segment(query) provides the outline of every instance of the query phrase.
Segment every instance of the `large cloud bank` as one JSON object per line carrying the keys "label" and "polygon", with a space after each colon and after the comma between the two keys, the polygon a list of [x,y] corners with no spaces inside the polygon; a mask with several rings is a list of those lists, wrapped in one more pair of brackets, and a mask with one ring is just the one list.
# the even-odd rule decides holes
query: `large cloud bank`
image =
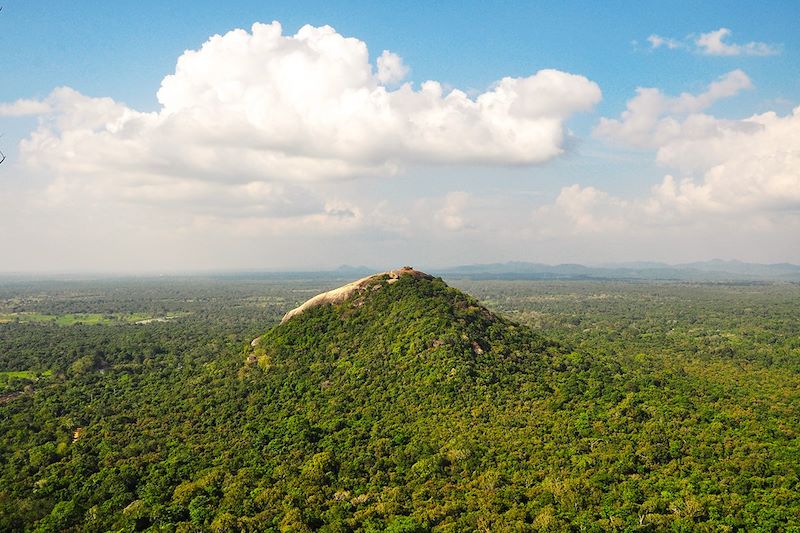
{"label": "large cloud bank", "polygon": [[703,93],[669,96],[654,88],[641,88],[618,119],[601,119],[595,130],[595,135],[617,145],[654,151],[657,162],[671,171],[651,189],[649,196],[624,199],[590,186],[573,185],[562,189],[554,204],[539,209],[534,218],[535,222],[558,219],[557,226],[577,234],[639,231],[647,227],[659,230],[669,226],[709,226],[724,222],[728,226],[755,228],[770,231],[796,223],[800,205],[800,106],[784,117],[770,111],[736,120],[718,118],[705,111],[719,100],[733,96],[753,86],[749,78],[743,71],[735,70],[712,82]]}
{"label": "large cloud bank", "polygon": [[300,182],[392,174],[410,164],[531,165],[556,157],[564,150],[565,120],[575,113],[588,110],[602,97],[598,85],[584,77],[554,70],[542,70],[527,78],[502,78],[488,90],[472,98],[460,90],[445,90],[440,82],[426,81],[416,88],[410,83],[401,83],[409,70],[398,55],[384,50],[372,66],[365,42],[342,36],[330,27],[303,26],[294,36],[283,35],[281,25],[275,22],[211,37],[200,49],[185,52],[178,60],[175,73],[164,78],[157,94],[161,108],[156,112],[142,113],[107,98],[89,98],[69,88],[58,88],[44,101],[20,101],[0,107],[0,115],[41,114],[40,126],[19,148],[24,161],[78,187],[81,182],[90,189],[113,189],[128,197],[186,197],[275,193],[277,187],[257,187],[253,183]]}
{"label": "large cloud bank", "polygon": [[[593,135],[605,145],[600,151],[601,169],[543,192],[519,185],[517,167],[545,163],[565,151],[569,134],[565,124],[572,115],[591,109],[602,98],[598,85],[585,77],[548,69],[523,78],[504,77],[481,93],[459,91],[437,81],[409,82],[410,66],[390,50],[370,55],[365,42],[342,36],[330,27],[303,27],[295,35],[284,35],[278,22],[211,37],[201,48],[183,53],[158,90],[156,111],[142,112],[109,98],[87,96],[67,87],[57,88],[46,98],[0,103],[0,117],[37,116],[38,124],[2,168],[10,173],[0,192],[0,222],[15,229],[0,236],[12,268],[29,268],[33,261],[62,268],[67,257],[79,268],[96,268],[100,257],[113,269],[120,264],[184,266],[189,256],[193,265],[298,265],[313,255],[332,262],[410,261],[408,254],[444,264],[474,256],[477,249],[484,257],[545,260],[545,249],[553,261],[680,256],[688,260],[715,254],[743,258],[739,250],[764,250],[764,257],[796,258],[800,219],[800,107],[783,116],[770,112],[732,119],[715,116],[715,104],[754,88],[744,71],[731,71],[697,92],[670,95],[657,88],[639,88],[618,116],[599,119]],[[604,165],[618,156],[618,149],[657,173],[624,176],[625,166]],[[640,193],[613,192],[599,183],[618,177],[641,191],[634,179],[647,180],[653,186]],[[552,168],[536,170],[537,177],[553,177]],[[655,40],[653,46],[683,46]],[[406,171],[404,178],[378,179]]]}
{"label": "large cloud bank", "polygon": [[629,101],[621,119],[602,119],[596,130],[597,135],[628,145],[655,149],[657,162],[674,170],[676,175],[670,174],[653,190],[654,194],[649,203],[651,209],[673,209],[683,213],[694,211],[725,212],[744,212],[758,210],[800,209],[800,107],[785,117],[770,111],[738,120],[720,119],[702,112],[720,98],[730,97],[752,86],[750,79],[741,71],[735,70],[709,85],[705,92],[695,95],[685,93],[677,97],[669,97],[655,89],[640,89],[636,97]]}

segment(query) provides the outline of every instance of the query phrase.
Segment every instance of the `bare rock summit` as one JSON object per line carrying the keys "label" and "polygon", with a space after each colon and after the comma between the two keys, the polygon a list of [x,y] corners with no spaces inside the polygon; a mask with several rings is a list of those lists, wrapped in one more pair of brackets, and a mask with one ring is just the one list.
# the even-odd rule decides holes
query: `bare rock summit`
{"label": "bare rock summit", "polygon": [[405,275],[420,279],[433,279],[433,276],[406,266],[401,268],[368,276],[352,282],[338,288],[316,295],[301,305],[287,312],[281,321],[282,324],[310,309],[325,304],[337,304],[343,302],[355,295],[371,290],[377,290],[384,286],[395,282]]}

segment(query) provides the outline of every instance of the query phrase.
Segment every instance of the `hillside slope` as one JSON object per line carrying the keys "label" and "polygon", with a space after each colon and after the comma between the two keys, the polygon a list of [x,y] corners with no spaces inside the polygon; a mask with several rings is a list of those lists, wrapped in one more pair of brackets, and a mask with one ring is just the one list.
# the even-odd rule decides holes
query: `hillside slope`
{"label": "hillside slope", "polygon": [[[309,442],[283,441],[277,448],[297,455],[293,470],[282,471],[273,488],[283,494],[297,494],[296,522],[313,527],[331,527],[335,521],[348,529],[420,531],[609,529],[720,526],[744,523],[725,509],[731,498],[751,501],[755,512],[776,513],[780,524],[789,516],[788,500],[774,508],[768,501],[797,481],[785,477],[798,447],[762,454],[758,484],[767,491],[741,485],[740,469],[753,468],[752,446],[770,439],[766,428],[729,426],[719,422],[720,408],[704,397],[706,385],[677,371],[645,369],[652,361],[626,368],[612,355],[570,352],[530,330],[498,316],[436,277],[382,274],[360,281],[360,289],[341,301],[312,306],[264,334],[249,360],[257,382],[271,391],[270,400],[285,407],[280,416],[308,422]],[[309,484],[305,473],[316,468],[316,483]],[[290,438],[286,430],[275,430],[280,439]]]}
{"label": "hillside slope", "polygon": [[[443,281],[413,270],[387,272],[359,280],[356,291],[348,284],[349,297],[332,299],[320,304],[317,296],[299,308],[303,314],[291,310],[279,325],[261,337],[249,360],[272,372],[293,372],[304,377],[320,378],[326,387],[358,389],[374,393],[375,387],[390,389],[399,396],[419,394],[421,387],[436,395],[449,391],[517,379],[516,373],[531,375],[544,364],[548,343],[528,329],[509,322],[492,313],[468,296],[447,286]],[[322,295],[341,294],[340,289]]]}

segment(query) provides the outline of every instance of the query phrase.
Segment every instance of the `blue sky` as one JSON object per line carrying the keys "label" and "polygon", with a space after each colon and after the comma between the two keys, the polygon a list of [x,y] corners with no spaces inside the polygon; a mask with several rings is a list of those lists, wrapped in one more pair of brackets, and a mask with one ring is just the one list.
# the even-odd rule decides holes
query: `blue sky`
{"label": "blue sky", "polygon": [[[523,76],[545,67],[581,73],[604,86],[604,100],[597,111],[611,113],[619,111],[636,86],[657,86],[670,93],[689,90],[734,67],[746,68],[750,76],[759,80],[765,98],[796,98],[800,92],[797,56],[800,45],[796,24],[800,14],[797,2],[554,2],[550,3],[474,2],[405,2],[395,6],[380,2],[246,2],[225,3],[204,1],[74,2],[11,1],[6,2],[0,43],[7,52],[0,59],[6,77],[0,91],[3,100],[46,95],[54,85],[69,85],[87,94],[108,95],[141,109],[156,108],[154,93],[162,78],[174,70],[175,60],[185,49],[196,48],[213,34],[251,26],[253,22],[278,20],[291,33],[305,24],[332,25],[341,33],[365,40],[374,55],[386,48],[400,54],[412,68],[415,80],[438,79],[458,87],[482,89],[503,76]],[[646,45],[646,38],[653,33],[678,38],[720,27],[732,28],[737,41],[764,41],[782,44],[786,52],[767,61],[757,57],[720,58],[689,54],[647,53],[632,47],[632,40]]]}
{"label": "blue sky", "polygon": [[[134,112],[164,112],[156,93],[185,50],[198,50],[211,36],[239,28],[250,32],[253,23],[280,21],[283,37],[291,37],[304,25],[333,27],[338,34],[364,42],[373,67],[384,49],[398,55],[408,72],[388,90],[408,81],[416,91],[425,80],[438,80],[446,93],[455,87],[474,100],[504,78],[527,79],[543,69],[554,69],[596,85],[603,97],[587,94],[558,119],[568,135],[552,141],[558,152],[520,157],[515,146],[501,145],[476,158],[430,153],[418,146],[400,154],[384,149],[380,166],[344,158],[348,170],[295,180],[272,174],[236,183],[262,197],[250,220],[230,215],[196,191],[186,174],[137,171],[126,179],[124,192],[107,176],[141,161],[99,161],[91,176],[79,167],[62,165],[71,131],[47,121],[65,121],[62,109],[50,102],[45,113],[8,108],[0,114],[1,146],[10,159],[0,170],[0,207],[4,206],[14,235],[5,237],[16,258],[8,269],[107,269],[265,268],[334,266],[340,262],[382,263],[408,259],[438,265],[473,261],[520,260],[598,262],[612,260],[700,260],[714,256],[765,261],[800,261],[798,226],[794,159],[750,169],[751,179],[733,176],[743,146],[759,147],[747,161],[773,161],[777,154],[795,154],[796,144],[766,148],[772,137],[793,131],[792,110],[800,104],[800,36],[796,30],[800,7],[796,2],[554,2],[541,4],[500,2],[235,2],[46,2],[9,0],[0,14],[1,103],[48,102],[55,87],[68,87],[83,97],[108,98]],[[727,78],[733,89],[702,104],[652,104],[645,113],[653,122],[634,131],[612,125],[600,132],[601,119],[618,121],[639,87],[655,88],[663,98],[700,94],[732,72],[741,72],[746,78]],[[324,213],[351,213],[357,221],[334,232]],[[700,38],[723,28],[730,30],[716,50],[702,48]],[[169,209],[144,185],[157,183],[190,193],[167,192]],[[94,244],[113,237],[95,228],[112,226],[118,247],[112,252]],[[65,236],[42,220],[62,220],[71,230],[72,246],[64,243]],[[152,254],[139,261],[130,250],[144,242],[154,243]],[[137,221],[157,219],[178,229],[172,235]],[[43,127],[52,140],[32,147],[30,142]],[[255,253],[249,244],[254,238],[276,253]],[[258,131],[278,135],[276,123],[263,123]],[[749,119],[769,111],[786,120]],[[54,243],[51,252],[40,252],[33,242]],[[291,226],[284,234],[254,228]],[[687,184],[665,197],[670,182]],[[153,148],[142,145],[138,154],[153,158]],[[197,141],[175,136],[178,148]],[[152,125],[151,134],[166,135],[162,126]],[[186,257],[199,247],[209,251],[201,256]],[[654,35],[671,44],[654,47]],[[256,80],[262,90],[276,80]],[[736,139],[746,130],[759,138]],[[273,205],[294,206],[288,215]],[[633,231],[644,219],[648,232]],[[706,125],[701,136],[695,126],[702,119]],[[717,159],[702,159],[701,153],[714,153]],[[106,181],[96,182],[99,167]],[[428,231],[437,224],[449,231]],[[427,213],[428,224],[416,222]]]}
{"label": "blue sky", "polygon": [[[306,24],[334,26],[342,34],[355,36],[367,42],[374,57],[385,48],[400,54],[412,68],[412,80],[436,79],[463,89],[483,89],[504,76],[523,76],[545,67],[581,73],[602,86],[603,99],[594,115],[618,113],[637,86],[658,87],[671,94],[694,89],[733,68],[744,68],[758,83],[760,90],[720,104],[726,114],[743,116],[769,108],[774,101],[785,111],[797,102],[800,88],[797,56],[800,40],[792,14],[800,15],[800,6],[793,2],[777,2],[753,8],[752,2],[725,3],[671,2],[636,3],[624,2],[590,5],[585,2],[560,2],[541,5],[515,5],[511,3],[407,2],[403,10],[381,3],[336,2],[236,2],[234,6],[211,2],[152,2],[118,3],[85,1],[77,4],[29,1],[7,3],[0,38],[3,49],[13,51],[0,57],[0,65],[8,75],[0,90],[1,100],[46,96],[55,86],[68,85],[88,95],[110,96],[143,111],[157,109],[155,90],[164,76],[174,71],[175,59],[186,49],[196,48],[211,35],[237,28],[248,28],[253,22],[279,20],[289,32]],[[765,32],[787,51],[766,61],[758,57],[723,58],[649,50],[645,38],[653,33],[681,38],[716,26],[735,28],[737,41],[758,41]],[[582,116],[572,122],[579,131],[591,127],[593,116]]]}

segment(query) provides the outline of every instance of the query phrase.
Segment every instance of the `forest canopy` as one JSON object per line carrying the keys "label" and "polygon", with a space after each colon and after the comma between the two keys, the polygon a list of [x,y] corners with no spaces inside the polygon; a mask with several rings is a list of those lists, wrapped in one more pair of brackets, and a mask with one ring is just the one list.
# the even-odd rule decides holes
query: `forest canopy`
{"label": "forest canopy", "polygon": [[729,284],[451,280],[473,298],[438,279],[402,278],[341,303],[317,307],[278,326],[283,313],[320,291],[340,284],[329,279],[201,279],[89,282],[19,282],[0,285],[0,530],[350,531],[575,530],[789,530],[800,527],[800,326],[797,321],[798,284]]}

